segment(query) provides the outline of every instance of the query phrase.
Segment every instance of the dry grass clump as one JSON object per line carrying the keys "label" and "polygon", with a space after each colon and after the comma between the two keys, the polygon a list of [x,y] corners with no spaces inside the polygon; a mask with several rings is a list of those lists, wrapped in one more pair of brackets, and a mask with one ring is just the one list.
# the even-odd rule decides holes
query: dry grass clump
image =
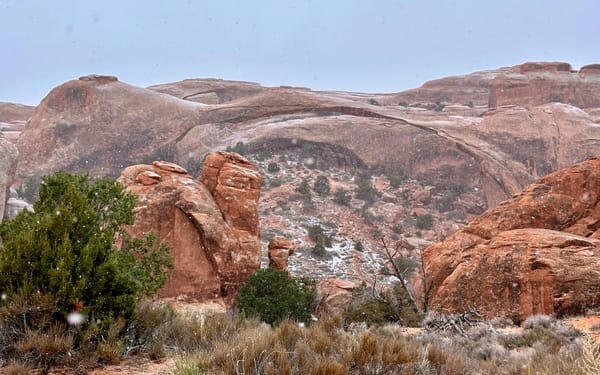
{"label": "dry grass clump", "polygon": [[25,363],[19,362],[12,362],[9,364],[1,368],[2,374],[7,375],[28,375],[36,372],[31,365]]}

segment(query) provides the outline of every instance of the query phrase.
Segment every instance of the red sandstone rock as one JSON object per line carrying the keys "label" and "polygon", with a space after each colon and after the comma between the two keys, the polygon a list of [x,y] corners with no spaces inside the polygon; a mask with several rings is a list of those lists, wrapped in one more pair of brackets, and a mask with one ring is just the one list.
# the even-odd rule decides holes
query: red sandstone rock
{"label": "red sandstone rock", "polygon": [[488,211],[442,242],[431,246],[424,251],[423,258],[428,279],[431,283],[430,308],[453,312],[475,308],[487,317],[508,316],[518,323],[533,314],[554,314],[558,316],[584,313],[587,309],[600,307],[600,264],[597,260],[600,256],[600,159],[594,158],[551,174],[528,187],[521,193]]}
{"label": "red sandstone rock", "polygon": [[552,102],[560,102],[570,104],[582,108],[600,107],[600,98],[597,94],[600,88],[600,76],[588,74],[596,71],[595,65],[590,65],[579,71],[571,71],[571,66],[566,63],[526,63],[519,66],[519,72],[510,72],[496,76],[489,84],[490,92],[488,105],[492,108],[507,105],[534,106]]}
{"label": "red sandstone rock", "polygon": [[323,315],[327,315],[335,313],[340,313],[349,305],[352,300],[352,292],[358,286],[354,282],[346,280],[332,279],[322,279],[317,282],[317,299],[319,302],[319,311],[316,313]]}
{"label": "red sandstone rock", "polygon": [[572,68],[570,64],[562,62],[527,62],[518,66],[519,72],[523,73],[532,72],[571,72]]}
{"label": "red sandstone rock", "polygon": [[159,174],[152,171],[145,171],[140,173],[136,176],[136,180],[144,185],[152,185],[157,183],[161,181],[163,179],[162,178]]}
{"label": "red sandstone rock", "polygon": [[579,72],[582,74],[600,74],[600,64],[590,64],[582,67]]}
{"label": "red sandstone rock", "polygon": [[219,152],[207,155],[204,161],[200,181],[206,186],[213,196],[227,223],[232,226],[246,231],[255,236],[259,235],[258,222],[258,203],[262,182],[262,178],[257,167],[241,155],[231,152]]}
{"label": "red sandstone rock", "polygon": [[35,107],[14,103],[0,102],[0,122],[8,123],[15,122],[26,122],[33,114],[35,110]]}
{"label": "red sandstone rock", "polygon": [[[127,190],[136,193],[139,201],[134,225],[128,229],[132,234],[137,235],[153,232],[157,234],[159,239],[168,243],[174,259],[174,269],[166,285],[157,293],[157,297],[171,297],[191,301],[203,301],[223,297],[230,303],[240,286],[244,284],[248,276],[260,267],[260,244],[258,236],[258,224],[256,212],[260,189],[261,178],[254,165],[236,162],[240,159],[236,154],[217,154],[216,159],[224,161],[217,166],[213,163],[206,169],[211,169],[217,177],[217,184],[213,191],[221,192],[223,181],[253,181],[247,184],[234,184],[238,189],[229,189],[217,199],[205,185],[182,172],[183,168],[171,163],[156,162],[151,165],[137,165],[126,168],[118,179],[127,186]],[[219,205],[218,199],[225,199],[228,203]],[[243,220],[239,218],[240,213],[249,215]],[[215,155],[208,155],[207,160],[214,160]]]}
{"label": "red sandstone rock", "polygon": [[288,260],[289,256],[293,255],[296,247],[293,242],[285,238],[278,236],[274,238],[269,242],[268,247],[268,251],[269,267],[279,270],[288,270]]}

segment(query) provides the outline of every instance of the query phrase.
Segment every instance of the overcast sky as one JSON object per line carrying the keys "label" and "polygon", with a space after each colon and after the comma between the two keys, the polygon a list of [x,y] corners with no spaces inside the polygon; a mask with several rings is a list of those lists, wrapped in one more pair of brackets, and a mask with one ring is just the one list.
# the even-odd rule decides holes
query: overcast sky
{"label": "overcast sky", "polygon": [[396,92],[419,86],[427,80],[517,64],[527,61],[567,61],[576,69],[585,64],[600,63],[600,0],[541,1],[511,0],[496,1],[352,0],[259,1],[197,0],[128,1],[124,0],[0,0],[0,101],[36,104],[56,85],[79,76],[94,73],[117,75],[121,81],[142,86],[198,77],[211,77],[258,82],[266,86],[291,85],[322,89],[373,92]]}

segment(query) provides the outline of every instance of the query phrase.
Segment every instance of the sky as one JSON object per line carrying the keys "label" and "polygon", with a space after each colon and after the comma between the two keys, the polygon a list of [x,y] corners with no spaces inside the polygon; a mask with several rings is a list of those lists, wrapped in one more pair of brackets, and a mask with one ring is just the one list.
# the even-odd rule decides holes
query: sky
{"label": "sky", "polygon": [[267,86],[290,85],[322,90],[336,90],[383,93],[400,91],[418,86],[431,79],[518,64],[528,61],[563,61],[571,63],[575,70],[589,63],[600,63],[600,1],[594,0],[505,0],[501,1],[471,0],[458,1],[446,0],[305,0],[301,1],[269,0],[144,0],[0,0],[0,101],[37,105],[52,88],[64,82],[92,73],[116,75],[121,81],[141,87],[191,78],[209,77],[257,82]]}

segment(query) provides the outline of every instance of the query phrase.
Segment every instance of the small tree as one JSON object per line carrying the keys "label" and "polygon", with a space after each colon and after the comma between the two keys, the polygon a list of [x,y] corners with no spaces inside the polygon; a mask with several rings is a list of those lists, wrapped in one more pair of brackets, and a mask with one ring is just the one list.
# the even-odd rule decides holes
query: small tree
{"label": "small tree", "polygon": [[271,162],[268,164],[267,171],[270,173],[275,173],[280,171],[280,166],[275,162]]}
{"label": "small tree", "polygon": [[362,175],[358,176],[357,188],[355,192],[355,198],[365,201],[365,206],[370,206],[380,197],[381,193],[377,189],[372,186],[371,180],[371,176],[367,174]]}
{"label": "small tree", "polygon": [[[93,322],[120,317],[129,318],[133,312],[137,301],[143,296],[152,294],[166,282],[171,263],[171,259],[166,245],[156,246],[154,237],[150,235],[140,239],[132,239],[122,230],[122,226],[133,223],[133,212],[136,202],[135,196],[124,191],[124,187],[114,180],[103,178],[91,183],[87,175],[73,175],[63,171],[42,179],[39,191],[39,199],[34,206],[34,212],[23,211],[13,220],[5,221],[0,224],[0,233],[3,243],[0,249],[0,269],[2,293],[6,296],[0,303],[2,307],[10,305],[15,301],[38,310],[40,301],[45,301],[45,307],[52,318],[64,321],[66,316],[75,305]],[[123,239],[120,251],[114,245],[116,237]]]}
{"label": "small tree", "polygon": [[311,320],[311,311],[316,299],[316,292],[313,283],[305,279],[291,278],[287,272],[270,268],[259,270],[248,278],[247,283],[240,289],[237,299],[237,305],[242,313],[249,316],[256,316],[268,324],[276,324],[287,318],[307,323]]}
{"label": "small tree", "polygon": [[344,309],[343,315],[345,319],[351,322],[366,322],[367,324],[378,325],[392,322],[396,322],[406,326],[418,326],[421,320],[421,316],[418,312],[411,308],[411,302],[404,288],[397,282],[391,289],[383,290],[377,290],[376,286],[368,287],[364,282],[362,285],[354,289],[352,302]]}
{"label": "small tree", "polygon": [[246,156],[249,152],[248,147],[242,141],[238,141],[233,147],[229,146],[226,149],[226,151],[231,152],[235,152],[243,156]]}
{"label": "small tree", "polygon": [[351,197],[346,189],[342,188],[335,189],[333,201],[337,204],[344,206],[348,206],[350,203],[352,198]]}
{"label": "small tree", "polygon": [[328,178],[325,176],[321,175],[316,178],[316,179],[313,186],[313,190],[318,194],[322,196],[325,196],[329,194],[330,190],[330,184]]}
{"label": "small tree", "polygon": [[332,243],[331,238],[319,224],[316,224],[308,227],[308,234],[309,238],[317,244],[321,244],[325,247],[331,247]]}
{"label": "small tree", "polygon": [[307,179],[306,178],[301,181],[301,182],[295,189],[295,191],[300,197],[302,201],[307,202],[312,202],[312,196],[309,184]]}
{"label": "small tree", "polygon": [[415,250],[415,247],[404,241],[398,241],[392,250],[382,236],[381,241],[386,259],[385,271],[399,279],[399,286],[403,288],[409,301],[414,311],[417,312],[418,308],[417,302],[409,288],[409,275],[416,270],[421,276],[422,287],[421,304],[423,313],[427,313],[429,306],[429,300],[432,288],[432,283],[427,274],[423,260],[423,250],[417,250],[419,258],[418,261],[402,256],[400,252],[402,248],[409,250]]}
{"label": "small tree", "polygon": [[433,216],[428,213],[417,217],[416,224],[417,228],[422,229],[431,229],[431,228],[433,224]]}

